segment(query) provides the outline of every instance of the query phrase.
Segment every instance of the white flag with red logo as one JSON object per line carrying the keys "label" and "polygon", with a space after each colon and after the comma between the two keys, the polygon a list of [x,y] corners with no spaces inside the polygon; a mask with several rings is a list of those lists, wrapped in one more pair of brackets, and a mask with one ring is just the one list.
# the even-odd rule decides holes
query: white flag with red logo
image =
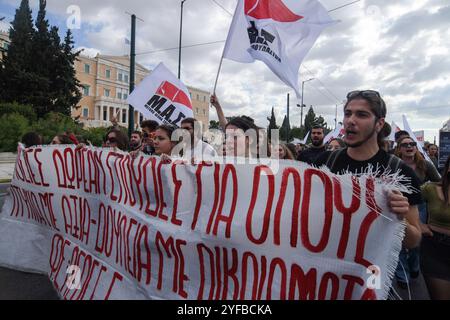
{"label": "white flag with red logo", "polygon": [[391,123],[391,133],[388,139],[390,141],[396,142],[395,141],[395,133],[401,130],[398,126],[393,120]]}
{"label": "white flag with red logo", "polygon": [[128,97],[127,102],[144,115],[146,118],[154,120],[161,124],[173,125],[180,127],[181,121],[185,118],[193,117],[192,105],[189,92],[185,85],[172,73],[167,69],[163,63],[160,63],[135,89]]}
{"label": "white flag with red logo", "polygon": [[345,134],[345,130],[344,128],[340,123],[336,128],[325,136],[323,143],[325,144],[336,138],[342,138]]}
{"label": "white flag with red logo", "polygon": [[325,8],[317,0],[239,0],[236,9],[224,49],[224,58],[243,63],[251,63],[257,60],[263,61],[283,82],[294,89],[299,98],[298,72],[302,61],[319,36],[323,29],[334,23]]}

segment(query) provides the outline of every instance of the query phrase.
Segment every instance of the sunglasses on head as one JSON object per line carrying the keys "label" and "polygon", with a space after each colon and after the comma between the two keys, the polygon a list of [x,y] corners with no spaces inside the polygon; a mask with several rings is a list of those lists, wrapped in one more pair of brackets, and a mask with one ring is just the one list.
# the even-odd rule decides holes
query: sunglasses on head
{"label": "sunglasses on head", "polygon": [[411,142],[407,143],[402,143],[401,142],[400,147],[406,148],[411,147],[416,147],[417,145],[417,143],[415,142]]}
{"label": "sunglasses on head", "polygon": [[361,96],[365,98],[369,98],[371,99],[375,98],[379,100],[380,102],[381,98],[380,93],[374,90],[355,90],[357,91],[352,91],[347,94],[347,99],[349,99],[353,98],[357,96]]}

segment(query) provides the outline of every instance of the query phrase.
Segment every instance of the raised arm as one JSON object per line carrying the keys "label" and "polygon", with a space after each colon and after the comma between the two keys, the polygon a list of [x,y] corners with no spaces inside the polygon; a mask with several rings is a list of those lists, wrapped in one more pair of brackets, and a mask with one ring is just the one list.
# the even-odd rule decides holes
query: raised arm
{"label": "raised arm", "polygon": [[210,102],[215,108],[218,116],[220,128],[221,127],[224,131],[225,129],[227,122],[221,106],[218,99],[215,94],[212,94],[210,98]]}

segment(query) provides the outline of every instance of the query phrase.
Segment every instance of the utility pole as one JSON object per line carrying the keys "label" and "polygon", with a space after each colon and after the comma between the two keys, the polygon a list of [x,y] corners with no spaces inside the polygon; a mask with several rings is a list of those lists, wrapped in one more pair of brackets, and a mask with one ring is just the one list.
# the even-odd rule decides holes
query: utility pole
{"label": "utility pole", "polygon": [[181,3],[181,10],[180,25],[179,44],[179,49],[178,71],[178,79],[180,79],[181,71],[181,54],[182,40],[182,36],[183,18],[183,12],[184,2],[188,0],[182,0]]}
{"label": "utility pole", "polygon": [[288,92],[287,97],[287,117],[286,134],[286,143],[290,142],[289,141],[289,135],[290,117],[289,113],[290,101],[290,95]]}
{"label": "utility pole", "polygon": [[[131,94],[134,89],[135,85],[135,60],[136,54],[135,49],[136,19],[136,15],[132,13],[131,18],[131,27],[130,60],[130,75],[129,94]],[[131,137],[131,135],[134,130],[134,109],[130,104],[129,107],[129,121],[128,132],[128,136]]]}
{"label": "utility pole", "polygon": [[336,103],[335,112],[335,128],[334,129],[338,128],[337,127],[337,110],[338,106]]}
{"label": "utility pole", "polygon": [[301,111],[301,115],[300,130],[303,126],[303,108],[307,106],[304,105],[304,83],[310,81],[314,80],[314,78],[310,78],[310,79],[303,81],[302,82],[301,102],[301,106],[300,104]]}

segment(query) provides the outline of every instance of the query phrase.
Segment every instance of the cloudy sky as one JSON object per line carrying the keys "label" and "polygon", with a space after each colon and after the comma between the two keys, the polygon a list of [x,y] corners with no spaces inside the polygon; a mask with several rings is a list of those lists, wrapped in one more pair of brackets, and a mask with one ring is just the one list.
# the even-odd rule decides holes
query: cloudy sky
{"label": "cloudy sky", "polygon": [[[305,84],[304,104],[314,106],[315,113],[323,115],[330,126],[334,127],[335,109],[338,104],[338,121],[342,120],[342,101],[349,90],[372,88],[381,92],[388,105],[388,122],[394,121],[402,127],[401,114],[406,114],[413,130],[425,130],[425,139],[432,141],[442,126],[450,117],[450,2],[446,0],[363,0],[336,10],[332,10],[356,0],[321,0],[322,5],[329,10],[332,18],[341,22],[324,31],[305,59],[300,69],[300,81],[315,78]],[[178,51],[164,49],[177,48],[179,39],[180,0],[107,0],[103,1],[81,0],[47,0],[49,22],[60,27],[61,33],[65,31],[74,5],[79,9],[81,16],[81,27],[74,30],[76,46],[86,48],[86,53],[95,54],[123,55],[130,51],[123,40],[130,35],[130,17],[126,12],[136,13],[143,21],[137,21],[137,61],[152,70],[162,60],[176,75],[178,63]],[[187,0],[184,6],[183,31],[183,46],[215,42],[211,44],[182,49],[181,79],[188,85],[212,91],[221,55],[237,0]],[[266,126],[273,105],[280,126],[286,111],[286,94],[291,94],[291,125],[300,125],[300,111],[293,91],[274,76],[263,63],[245,64],[224,60],[217,89],[217,93],[224,107],[226,115],[237,115],[246,114],[253,117],[259,125]],[[5,22],[0,22],[0,29],[8,29],[7,21],[11,21],[20,0],[0,0],[0,17],[6,16]],[[30,0],[34,18],[37,12],[38,0]],[[211,118],[218,119],[212,109]]]}

